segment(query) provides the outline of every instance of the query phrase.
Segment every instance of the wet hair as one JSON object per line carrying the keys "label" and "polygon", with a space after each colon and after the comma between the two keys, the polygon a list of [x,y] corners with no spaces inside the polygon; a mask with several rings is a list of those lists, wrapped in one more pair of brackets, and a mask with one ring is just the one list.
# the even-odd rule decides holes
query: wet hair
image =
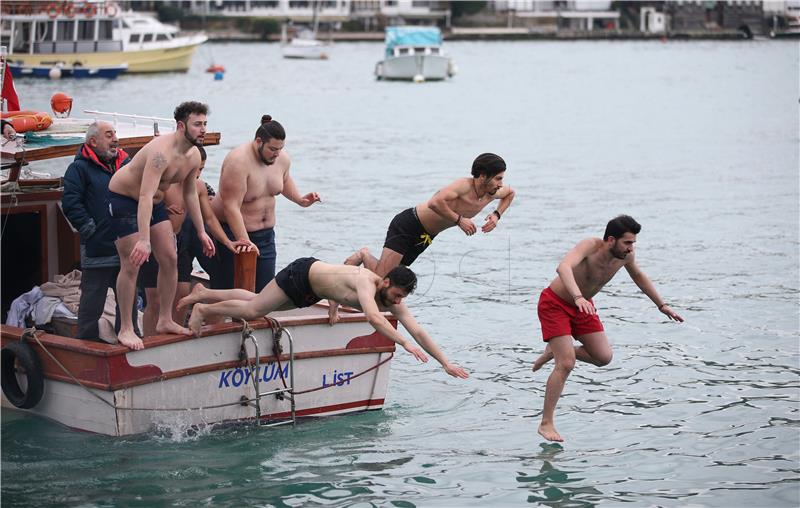
{"label": "wet hair", "polygon": [[200,153],[201,159],[202,161],[206,161],[207,159],[207,155],[206,151],[203,146],[199,146],[197,147]]}
{"label": "wet hair", "polygon": [[416,275],[414,273],[411,269],[403,265],[398,265],[386,274],[385,278],[388,278],[390,282],[390,286],[399,288],[403,290],[408,294],[410,294],[416,289],[417,281]]}
{"label": "wet hair", "polygon": [[271,115],[263,115],[261,119],[261,124],[255,134],[255,138],[258,139],[265,143],[272,139],[285,140],[286,134],[282,125],[278,122],[272,119]]}
{"label": "wet hair", "polygon": [[474,178],[480,177],[482,175],[486,175],[489,179],[506,170],[506,162],[499,156],[492,153],[482,153],[474,161],[472,166],[471,173]]}
{"label": "wet hair", "polygon": [[178,105],[174,111],[174,119],[178,122],[186,123],[191,114],[196,114],[209,115],[209,109],[206,104],[195,101],[187,101]]}
{"label": "wet hair", "polygon": [[639,233],[641,229],[641,225],[629,215],[619,215],[608,222],[604,235],[603,240],[606,241],[609,237],[620,238],[626,233],[631,233],[635,235]]}

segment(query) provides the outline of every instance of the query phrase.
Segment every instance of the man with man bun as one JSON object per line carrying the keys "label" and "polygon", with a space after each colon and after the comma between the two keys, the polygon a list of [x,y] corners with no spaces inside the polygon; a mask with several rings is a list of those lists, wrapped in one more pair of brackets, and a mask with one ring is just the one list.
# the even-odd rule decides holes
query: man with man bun
{"label": "man with man bun", "polygon": [[[322,200],[317,192],[301,194],[290,174],[291,159],[284,149],[286,134],[283,126],[269,115],[264,115],[252,141],[241,144],[232,150],[225,158],[222,165],[219,183],[218,195],[212,202],[212,207],[229,238],[234,241],[247,242],[258,252],[255,292],[260,292],[275,275],[276,250],[274,228],[276,221],[275,210],[276,196],[280,194],[303,208]],[[218,248],[220,258],[218,273],[211,273],[211,287],[217,289],[229,289],[233,287],[234,259],[230,250]]]}

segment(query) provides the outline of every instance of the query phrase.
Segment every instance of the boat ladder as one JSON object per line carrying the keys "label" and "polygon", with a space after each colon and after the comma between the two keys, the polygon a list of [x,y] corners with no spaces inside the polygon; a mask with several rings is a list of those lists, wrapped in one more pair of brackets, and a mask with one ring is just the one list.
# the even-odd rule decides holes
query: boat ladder
{"label": "boat ladder", "polygon": [[[282,327],[275,319],[266,318],[272,325],[273,352],[283,387],[272,390],[261,392],[260,385],[260,357],[258,340],[254,335],[253,330],[245,320],[242,332],[242,340],[240,348],[240,358],[248,364],[255,391],[255,398],[242,397],[242,406],[252,406],[255,410],[255,424],[261,426],[270,427],[296,423],[295,400],[293,392],[294,386],[294,358],[293,341],[290,332]],[[290,403],[290,419],[276,421],[262,420],[261,398],[274,395],[279,400],[289,399]],[[284,333],[287,337],[289,345],[288,365],[289,369],[289,382],[284,378],[280,360],[283,350],[281,343],[281,338]],[[254,362],[250,361],[246,346],[248,341],[252,343],[254,351]]]}

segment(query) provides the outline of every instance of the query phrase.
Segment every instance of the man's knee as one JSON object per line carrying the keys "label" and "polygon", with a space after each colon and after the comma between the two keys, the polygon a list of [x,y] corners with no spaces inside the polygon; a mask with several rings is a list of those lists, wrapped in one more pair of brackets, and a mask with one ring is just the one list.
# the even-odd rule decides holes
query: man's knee
{"label": "man's knee", "polygon": [[596,366],[605,366],[611,363],[613,357],[613,353],[609,350],[601,353],[597,355],[593,356]]}
{"label": "man's knee", "polygon": [[563,358],[555,357],[555,369],[560,370],[568,374],[575,368],[576,359],[574,355]]}

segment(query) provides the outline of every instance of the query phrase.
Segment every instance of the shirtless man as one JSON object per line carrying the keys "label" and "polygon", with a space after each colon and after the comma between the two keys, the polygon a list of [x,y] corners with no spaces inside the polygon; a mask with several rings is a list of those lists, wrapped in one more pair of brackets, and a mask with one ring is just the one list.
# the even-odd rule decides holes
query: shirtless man
{"label": "shirtless man", "polygon": [[[242,289],[220,290],[210,290],[197,285],[191,294],[179,302],[179,309],[194,304],[188,326],[198,335],[204,319],[216,316],[226,316],[249,320],[260,318],[273,311],[312,306],[322,298],[330,299],[363,311],[371,325],[380,333],[404,348],[420,361],[427,362],[427,356],[397,331],[383,315],[382,310],[392,313],[424,350],[438,361],[450,376],[467,379],[468,374],[464,369],[450,362],[435,342],[417,322],[402,300],[416,288],[416,275],[406,267],[396,267],[383,278],[367,270],[352,266],[327,264],[314,258],[299,258],[282,270],[257,294]],[[197,302],[218,302],[210,305]]]}
{"label": "shirtless man", "polygon": [[[315,191],[302,196],[289,172],[291,159],[283,149],[286,135],[283,126],[268,115],[264,115],[252,141],[237,146],[224,159],[220,175],[218,197],[212,201],[212,207],[231,240],[252,241],[257,248],[258,256],[255,288],[258,293],[274,276],[276,256],[274,229],[276,196],[282,194],[291,201],[303,207],[308,207],[321,199]],[[228,289],[233,287],[234,255],[220,248],[219,274],[212,274],[215,288]]]}
{"label": "shirtless man", "polygon": [[[182,182],[170,185],[165,191],[163,200],[176,238],[177,252],[177,289],[174,299],[175,303],[190,293],[194,254],[191,249],[193,240],[197,235],[191,220],[186,219],[186,204],[183,197]],[[247,252],[254,248],[251,242],[232,242],[226,235],[216,216],[211,209],[206,183],[200,178],[207,158],[206,150],[201,146],[197,146],[201,159],[201,164],[197,171],[196,189],[202,216],[207,232],[222,246],[232,252]],[[145,336],[153,335],[160,309],[157,290],[157,275],[160,267],[153,256],[140,267],[138,282],[139,286],[144,288],[147,302],[143,317],[143,330]],[[173,307],[173,319],[182,325],[185,321],[185,312],[181,312]]]}
{"label": "shirtless man", "polygon": [[[155,329],[159,333],[189,334],[189,330],[177,324],[173,319],[171,310],[177,282],[176,251],[175,240],[163,200],[163,192],[173,183],[180,183],[189,214],[194,224],[203,224],[196,189],[197,170],[200,165],[200,154],[197,147],[202,145],[206,130],[208,107],[198,102],[184,102],[175,109],[174,116],[177,123],[175,132],[154,138],[143,147],[128,164],[114,174],[109,183],[109,211],[111,224],[116,234],[116,243],[121,266],[117,282],[117,294],[120,300],[121,326],[118,336],[119,342],[135,350],[144,349],[144,344],[134,332],[131,313],[139,267],[153,254],[159,263],[158,282],[159,315]],[[214,243],[202,229],[198,234],[208,255],[213,255]]]}
{"label": "shirtless man", "polygon": [[[468,236],[474,235],[478,229],[472,219],[494,200],[500,200],[496,209],[487,216],[481,229],[484,234],[494,230],[503,213],[507,210],[515,196],[513,189],[502,184],[507,164],[500,156],[492,153],[483,153],[474,160],[471,171],[472,177],[460,178],[435,193],[431,199],[396,215],[390,223],[380,259],[375,258],[366,247],[359,250],[345,260],[346,265],[362,265],[379,275],[384,275],[398,265],[410,266],[439,233],[456,225]],[[335,302],[329,302],[329,321],[332,326],[338,321],[338,307]]]}
{"label": "shirtless man", "polygon": [[[651,281],[635,262],[634,245],[641,227],[631,216],[621,215],[608,222],[603,239],[597,238],[584,239],[568,252],[557,268],[558,275],[541,294],[538,305],[538,312],[544,340],[547,344],[544,353],[533,363],[533,372],[537,371],[548,361],[555,358],[555,366],[547,381],[542,419],[537,432],[549,441],[564,441],[554,426],[554,410],[566,381],[577,359],[598,366],[606,366],[612,360],[612,350],[593,304],[592,299],[617,272],[624,267],[636,285],[651,299],[658,309],[670,319],[680,322],[684,320],[662,300]],[[573,337],[580,342],[581,346],[573,346]]]}

